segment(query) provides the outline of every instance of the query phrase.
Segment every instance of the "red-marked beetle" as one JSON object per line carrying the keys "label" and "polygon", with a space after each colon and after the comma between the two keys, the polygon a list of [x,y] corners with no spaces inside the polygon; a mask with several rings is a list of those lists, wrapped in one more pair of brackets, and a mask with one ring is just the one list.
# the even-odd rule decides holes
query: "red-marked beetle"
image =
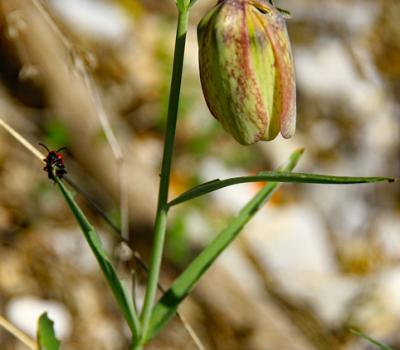
{"label": "red-marked beetle", "polygon": [[48,178],[54,180],[53,169],[55,169],[56,175],[60,178],[61,178],[68,172],[65,170],[64,159],[63,155],[59,152],[67,148],[63,147],[57,150],[49,150],[49,148],[45,145],[41,143],[38,144],[45,148],[48,152],[48,153],[44,161],[47,165],[42,169],[47,172],[48,176]]}

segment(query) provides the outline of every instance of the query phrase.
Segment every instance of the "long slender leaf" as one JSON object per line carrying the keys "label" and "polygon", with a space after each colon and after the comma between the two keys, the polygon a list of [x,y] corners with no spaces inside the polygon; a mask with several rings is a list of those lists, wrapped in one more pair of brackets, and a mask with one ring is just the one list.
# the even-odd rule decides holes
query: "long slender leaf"
{"label": "long slender leaf", "polygon": [[351,332],[356,335],[366,340],[372,344],[377,346],[379,349],[384,350],[393,350],[392,348],[382,343],[367,335],[360,331],[352,329]]}
{"label": "long slender leaf", "polygon": [[140,324],[138,316],[133,308],[133,304],[119,278],[115,269],[107,255],[105,250],[97,233],[75,201],[71,192],[67,190],[65,186],[57,176],[54,177],[71,210],[78,222],[90,247],[96,258],[111,289],[124,317],[126,320],[132,332],[133,337],[136,339],[140,336]]}
{"label": "long slender leaf", "polygon": [[39,350],[59,350],[60,346],[60,341],[56,337],[54,329],[54,322],[48,318],[46,311],[40,317],[38,320],[37,339]]}
{"label": "long slender leaf", "polygon": [[266,171],[254,176],[247,176],[230,178],[223,180],[216,179],[197,186],[183,193],[176,198],[169,202],[169,206],[172,206],[220,189],[229,186],[243,183],[256,182],[262,182],[266,181],[279,182],[305,183],[322,184],[351,184],[372,183],[385,181],[394,182],[394,178],[382,177],[351,177],[335,176],[315,174],[273,171],[269,172]]}
{"label": "long slender leaf", "polygon": [[[170,288],[160,299],[153,309],[151,318],[149,331],[145,336],[146,341],[154,337],[164,326],[175,313],[179,305],[193,288],[198,281],[216,259],[227,247],[240,232],[246,223],[252,218],[265,202],[267,199],[280,184],[279,183],[270,183],[263,188],[253,197],[233,220],[228,225],[224,230],[220,232],[217,236],[192,262],[178,278],[174,282]],[[293,169],[302,155],[303,150],[297,150],[291,155],[287,164],[280,169],[283,171],[289,171]]]}

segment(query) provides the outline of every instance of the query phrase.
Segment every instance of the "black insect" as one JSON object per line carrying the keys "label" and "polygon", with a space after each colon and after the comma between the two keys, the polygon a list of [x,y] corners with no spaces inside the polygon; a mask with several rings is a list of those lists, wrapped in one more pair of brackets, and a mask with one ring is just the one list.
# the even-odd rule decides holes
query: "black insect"
{"label": "black insect", "polygon": [[61,178],[68,172],[65,170],[64,159],[63,155],[59,152],[66,148],[67,147],[63,147],[57,150],[49,150],[47,146],[41,143],[38,144],[45,148],[48,152],[47,157],[43,160],[46,162],[46,166],[42,169],[47,172],[49,180],[50,179],[55,180],[53,173],[54,169],[57,176],[57,177]]}

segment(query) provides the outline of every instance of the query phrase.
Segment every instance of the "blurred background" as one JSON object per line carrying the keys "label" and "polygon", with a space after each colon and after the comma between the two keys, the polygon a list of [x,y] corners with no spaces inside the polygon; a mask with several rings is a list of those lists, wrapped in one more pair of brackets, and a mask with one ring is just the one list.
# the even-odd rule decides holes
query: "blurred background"
{"label": "blurred background", "polygon": [[[98,118],[106,113],[123,153],[127,174],[131,245],[148,262],[156,202],[177,15],[173,0],[46,0],[0,0],[0,117],[36,146],[41,142],[55,149],[66,145],[65,159],[68,176],[89,194],[115,222],[119,222],[120,168]],[[311,185],[284,185],[246,227],[235,242],[207,273],[181,308],[206,349],[287,350],[374,349],[349,332],[354,327],[400,350],[400,191],[397,183],[372,185],[331,186]],[[287,141],[282,138],[245,147],[236,143],[211,116],[202,97],[198,73],[196,27],[201,17],[214,6],[215,0],[198,0],[191,13],[171,184],[171,197],[194,185],[211,179],[250,174],[278,167],[295,148],[306,147],[297,171],[354,176],[400,176],[400,21],[399,0],[275,0],[278,6],[289,10],[293,17],[287,21],[296,63],[298,104],[298,125],[295,137]],[[47,309],[65,349],[127,350],[130,336],[96,263],[60,193],[43,172],[43,165],[1,128],[0,133],[0,314],[34,337],[38,314]],[[248,184],[222,190],[171,209],[162,276],[162,284],[167,286],[262,185]],[[82,196],[76,197],[96,227],[128,285],[134,278],[137,301],[142,302],[145,275],[135,264],[128,248],[119,246],[118,239]],[[146,349],[198,349],[177,317]],[[0,328],[0,349],[23,350],[27,347]]]}

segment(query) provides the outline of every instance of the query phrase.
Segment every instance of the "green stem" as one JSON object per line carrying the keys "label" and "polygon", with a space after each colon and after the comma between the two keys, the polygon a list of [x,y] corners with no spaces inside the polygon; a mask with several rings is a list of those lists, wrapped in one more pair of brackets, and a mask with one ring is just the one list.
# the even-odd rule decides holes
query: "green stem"
{"label": "green stem", "polygon": [[147,287],[145,297],[141,318],[142,326],[142,339],[145,339],[148,328],[157,288],[157,284],[159,276],[167,223],[167,208],[169,185],[170,174],[174,143],[181,84],[186,36],[188,21],[188,10],[180,9],[178,19],[174,56],[173,68],[170,92],[166,132],[161,172],[157,212],[155,222],[154,239],[151,256]]}
{"label": "green stem", "polygon": [[142,350],[143,346],[142,348],[142,345],[134,343],[134,344],[131,345],[130,350]]}
{"label": "green stem", "polygon": [[[153,309],[150,325],[150,330],[147,335],[147,340],[152,339],[166,324],[176,312],[179,305],[194,287],[199,280],[213,263],[235,238],[247,223],[257,212],[262,206],[266,200],[280,184],[275,182],[271,182],[263,187],[246,205],[239,213],[236,217],[231,220],[226,228],[218,234],[214,240],[201,252],[173,283],[169,290],[165,292]],[[302,149],[294,152],[290,157],[288,162],[278,170],[287,171],[291,171],[295,166],[303,153]]]}

